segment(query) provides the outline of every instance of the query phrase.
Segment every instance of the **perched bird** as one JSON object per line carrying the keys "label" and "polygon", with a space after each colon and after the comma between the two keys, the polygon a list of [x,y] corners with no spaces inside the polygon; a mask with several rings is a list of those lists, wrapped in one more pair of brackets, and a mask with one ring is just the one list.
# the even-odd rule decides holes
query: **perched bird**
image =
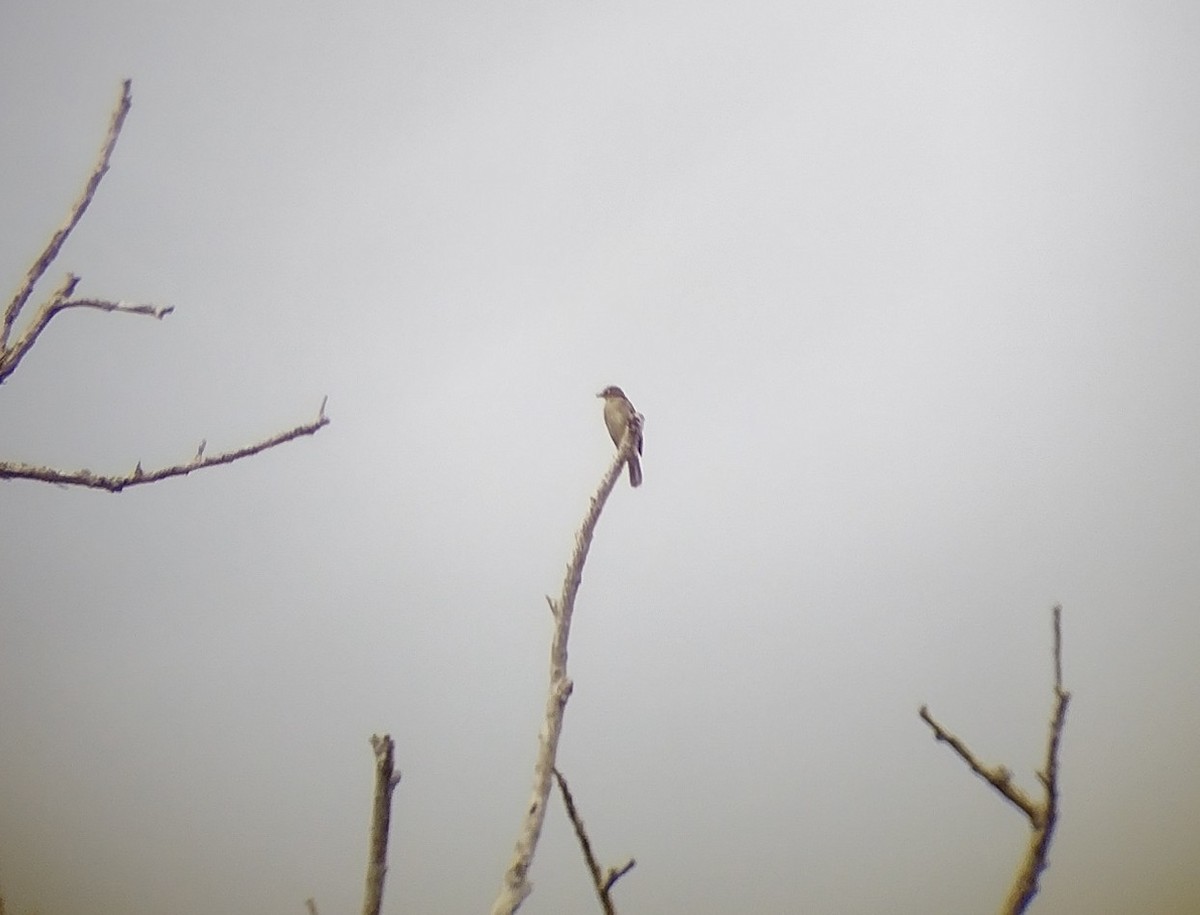
{"label": "perched bird", "polygon": [[[595,396],[604,399],[604,419],[611,438],[615,445],[619,447],[631,420],[638,414],[622,390],[616,386],[609,386]],[[636,446],[636,453],[631,453],[628,460],[629,478],[632,487],[637,487],[643,482],[639,456],[642,452],[643,441],[639,430]]]}

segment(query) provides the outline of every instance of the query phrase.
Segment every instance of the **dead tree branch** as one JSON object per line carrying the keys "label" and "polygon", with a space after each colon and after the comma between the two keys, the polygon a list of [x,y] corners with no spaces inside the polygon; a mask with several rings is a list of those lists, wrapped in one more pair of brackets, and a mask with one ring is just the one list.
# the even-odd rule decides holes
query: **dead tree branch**
{"label": "dead tree branch", "polygon": [[611,889],[615,883],[635,866],[636,862],[632,857],[621,868],[610,868],[606,874],[602,873],[591,847],[591,843],[566,781],[558,769],[554,768],[553,773],[562,795],[569,819],[571,820],[602,908],[605,915],[616,915],[616,909],[611,897]]}
{"label": "dead tree branch", "polygon": [[152,483],[171,477],[187,475],[195,471],[236,461],[300,437],[311,435],[330,422],[324,411],[324,400],[318,417],[314,420],[247,446],[207,457],[203,457],[204,441],[200,446],[195,457],[191,461],[145,472],[139,461],[133,470],[123,475],[98,475],[87,469],[67,471],[15,462],[0,462],[0,479],[25,479],[62,485],[72,485],[105,490],[116,493],[130,486]]}
{"label": "dead tree branch", "polygon": [[[123,81],[121,96],[113,112],[106,137],[99,156],[82,193],[71,209],[66,220],[52,237],[46,247],[30,267],[24,282],[6,308],[0,333],[0,350],[7,350],[13,325],[32,293],[35,286],[58,255],[63,245],[88,208],[99,185],[109,168],[110,159],[131,106],[131,79]],[[7,373],[1,373],[1,382]]]}
{"label": "dead tree branch", "polygon": [[[69,273],[48,300],[38,307],[22,331],[13,340],[13,331],[37,284],[60,253],[62,247],[90,205],[100,183],[109,169],[109,163],[131,105],[131,80],[124,80],[121,96],[113,112],[104,144],[83,190],[63,223],[31,266],[21,286],[5,308],[0,326],[0,385],[12,374],[55,316],[70,309],[89,309],[153,317],[160,320],[173,311],[173,307],[89,298],[72,298],[81,279]],[[97,475],[88,470],[68,471],[16,462],[0,462],[0,479],[26,479],[65,485],[76,485],[118,492],[129,486],[152,482],[241,459],[296,438],[312,434],[329,422],[323,401],[318,417],[315,421],[272,436],[253,444],[208,458],[203,458],[203,442],[193,461],[146,473],[138,462],[134,470],[124,475]]]}
{"label": "dead tree branch", "polygon": [[174,306],[158,306],[147,304],[134,304],[94,299],[75,299],[69,298],[79,283],[79,277],[69,274],[50,299],[39,308],[31,322],[12,345],[0,349],[0,384],[13,373],[50,321],[59,313],[74,308],[90,308],[104,311],[149,316],[160,320],[174,311]]}
{"label": "dead tree branch", "polygon": [[369,856],[364,897],[363,915],[380,915],[386,871],[387,847],[389,837],[392,793],[402,777],[394,768],[394,742],[390,735],[372,735],[371,742],[376,758],[375,794],[373,798]]}
{"label": "dead tree branch", "polygon": [[1043,797],[1037,801],[1011,782],[1011,772],[1004,766],[989,766],[982,763],[960,739],[948,731],[931,716],[926,706],[920,707],[919,716],[931,727],[936,741],[947,743],[975,774],[987,781],[998,793],[1022,812],[1030,823],[1031,833],[1030,841],[1002,910],[1002,915],[1018,915],[1024,913],[1039,889],[1039,876],[1048,866],[1048,855],[1058,817],[1058,754],[1070,696],[1062,684],[1062,661],[1061,604],[1053,608],[1054,709],[1050,721],[1044,766],[1036,775],[1043,788]]}
{"label": "dead tree branch", "polygon": [[512,915],[533,890],[527,879],[544,821],[565,710],[573,685],[567,674],[568,642],[575,599],[580,583],[583,569],[598,520],[612,489],[640,436],[642,420],[637,416],[627,429],[611,465],[603,477],[577,534],[574,551],[566,570],[560,595],[556,600],[547,597],[555,626],[551,644],[549,686],[544,718],[539,734],[531,799],[518,834],[513,856],[492,909],[492,915]]}

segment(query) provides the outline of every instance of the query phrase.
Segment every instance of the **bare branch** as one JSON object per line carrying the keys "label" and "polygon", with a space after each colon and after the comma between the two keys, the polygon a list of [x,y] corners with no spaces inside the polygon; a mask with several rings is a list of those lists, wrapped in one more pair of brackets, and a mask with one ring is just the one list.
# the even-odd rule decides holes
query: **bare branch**
{"label": "bare branch", "polygon": [[1062,609],[1061,604],[1054,607],[1052,613],[1053,637],[1053,653],[1055,678],[1054,682],[1056,693],[1062,693],[1062,666],[1061,647],[1062,641],[1061,618]]}
{"label": "bare branch", "polygon": [[1062,666],[1061,605],[1053,607],[1053,649],[1055,706],[1051,717],[1044,769],[1036,775],[1044,790],[1043,800],[1035,801],[1011,782],[1011,773],[1004,767],[988,767],[981,763],[960,739],[944,729],[929,713],[925,705],[920,708],[919,715],[932,729],[937,740],[948,743],[970,768],[1025,814],[1031,825],[1030,841],[1002,910],[1002,915],[1019,915],[1024,912],[1039,890],[1039,876],[1048,866],[1048,853],[1058,818],[1058,754],[1070,696],[1062,687]]}
{"label": "bare branch", "polygon": [[926,706],[922,706],[919,711],[919,715],[931,728],[937,741],[947,743],[971,769],[977,775],[989,783],[998,792],[1026,815],[1032,825],[1036,826],[1038,812],[1036,803],[1019,787],[1011,782],[1011,772],[1004,766],[988,766],[977,759],[969,748],[957,737],[943,728],[930,714]]}
{"label": "bare branch", "polygon": [[174,306],[158,306],[147,304],[133,304],[95,299],[74,299],[68,298],[79,282],[79,278],[69,274],[63,284],[50,299],[37,310],[34,318],[12,346],[0,351],[0,384],[12,374],[49,323],[58,313],[74,308],[90,308],[104,311],[149,316],[160,320],[174,311]]}
{"label": "bare branch", "polygon": [[1048,866],[1048,854],[1058,820],[1058,756],[1070,695],[1062,686],[1061,619],[1061,604],[1053,607],[1053,654],[1055,677],[1055,706],[1050,723],[1044,770],[1037,775],[1044,789],[1040,826],[1034,830],[1031,840],[1006,901],[1005,915],[1017,915],[1024,912],[1039,890],[1039,876]]}
{"label": "bare branch", "polygon": [[592,850],[590,841],[565,779],[556,767],[553,772],[562,795],[568,816],[573,825],[602,908],[605,915],[616,915],[616,910],[610,894],[612,886],[635,866],[635,860],[631,859],[620,868],[610,868],[606,875],[602,875],[600,868]]}
{"label": "bare branch", "polygon": [[145,305],[132,305],[95,299],[71,299],[80,278],[70,273],[49,300],[42,304],[17,341],[10,346],[14,326],[37,284],[60,253],[62,247],[87,210],[101,181],[109,169],[109,162],[131,106],[131,80],[124,80],[121,95],[113,112],[105,141],[83,191],[73,206],[64,222],[29,269],[23,283],[5,309],[0,327],[0,384],[13,372],[54,316],[70,308],[95,308],[106,311],[148,315],[161,319],[174,308]]}
{"label": "bare branch", "polygon": [[69,274],[50,299],[39,308],[34,318],[26,328],[24,332],[12,346],[0,346],[0,384],[4,381],[15,369],[53,317],[63,309],[66,301],[79,283],[79,277]]}
{"label": "bare branch", "polygon": [[94,299],[72,299],[62,303],[59,310],[66,310],[72,308],[90,308],[110,312],[118,312],[130,314],[150,316],[160,320],[174,311],[174,306],[158,306],[147,304],[139,304],[135,305],[123,302],[116,302]]}
{"label": "bare branch", "polygon": [[67,471],[15,462],[0,462],[0,479],[25,479],[62,485],[72,485],[117,492],[131,486],[151,483],[175,476],[184,476],[201,469],[234,462],[304,436],[311,435],[331,421],[322,413],[317,419],[242,448],[206,457],[202,457],[202,447],[191,462],[149,471],[142,470],[140,460],[130,473],[118,476],[93,474],[90,470]]}
{"label": "bare branch", "polygon": [[318,915],[317,907],[314,898],[311,897],[305,900],[305,904],[309,915]]}
{"label": "bare branch", "polygon": [[113,112],[105,141],[97,161],[81,195],[75,203],[62,226],[57,230],[43,251],[30,268],[24,282],[6,308],[0,328],[0,351],[7,348],[13,325],[30,296],[35,285],[58,255],[63,245],[88,208],[101,181],[108,170],[110,159],[131,106],[131,79],[123,82],[121,95]]}
{"label": "bare branch", "polygon": [[[30,268],[23,283],[5,309],[0,327],[0,385],[12,374],[53,318],[67,309],[84,308],[152,317],[160,320],[173,311],[173,307],[130,303],[90,298],[72,298],[80,279],[69,273],[47,302],[41,305],[15,342],[10,343],[14,326],[38,282],[43,276],[86,211],[109,167],[109,162],[131,106],[131,80],[124,80],[120,100],[113,112],[104,145],[81,194],[62,225]],[[233,462],[302,436],[311,435],[328,423],[323,400],[317,420],[280,433],[246,447],[205,458],[203,441],[192,461],[148,472],[138,462],[133,471],[124,475],[97,475],[88,470],[68,471],[16,462],[0,462],[0,479],[27,479],[66,485],[75,485],[118,492],[129,486],[155,482],[169,477],[186,475],[196,470]]]}
{"label": "bare branch", "polygon": [[[589,838],[577,809],[565,778],[557,767],[554,767],[553,774],[561,793],[568,816],[574,828],[584,856],[586,864],[592,877],[594,886],[598,889],[603,885],[603,877],[598,863],[592,850]],[[606,912],[610,911],[609,907],[605,905]]]}
{"label": "bare branch", "polygon": [[501,889],[493,905],[492,915],[512,915],[533,890],[527,878],[543,825],[565,710],[573,685],[567,674],[568,641],[575,599],[581,580],[583,568],[600,515],[625,463],[636,446],[640,423],[630,423],[611,464],[602,479],[576,538],[574,552],[566,570],[559,599],[550,601],[555,627],[551,645],[549,686],[544,719],[539,734],[531,799],[518,834],[513,856],[504,876]]}
{"label": "bare branch", "polygon": [[606,892],[622,877],[634,868],[636,864],[635,859],[630,858],[621,868],[610,868],[607,874],[604,884],[604,888]]}
{"label": "bare branch", "polygon": [[382,903],[390,825],[392,793],[400,780],[400,774],[394,770],[394,742],[390,735],[372,735],[371,742],[376,758],[375,792],[373,800],[369,855],[363,909],[364,915],[379,915]]}

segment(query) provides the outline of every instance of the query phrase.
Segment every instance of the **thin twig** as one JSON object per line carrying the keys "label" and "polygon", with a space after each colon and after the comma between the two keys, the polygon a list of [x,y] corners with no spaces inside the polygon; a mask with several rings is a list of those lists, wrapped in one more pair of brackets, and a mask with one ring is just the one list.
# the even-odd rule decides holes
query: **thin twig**
{"label": "thin twig", "polygon": [[305,904],[309,915],[318,915],[317,907],[314,898],[311,897],[305,900]]}
{"label": "thin twig", "polygon": [[0,352],[0,384],[12,374],[52,319],[61,312],[74,308],[86,308],[152,317],[160,320],[174,311],[174,306],[158,306],[147,304],[133,304],[95,299],[69,299],[80,279],[73,275],[68,275],[63,284],[50,299],[38,309],[33,319],[13,344]]}
{"label": "thin twig", "polygon": [[150,316],[160,320],[174,311],[174,306],[158,306],[147,304],[139,304],[135,305],[123,302],[116,302],[94,299],[71,299],[61,304],[59,311],[74,308],[90,308],[110,312],[118,312],[130,314]]}
{"label": "thin twig", "polygon": [[[595,887],[599,890],[603,883],[603,876],[590,844],[590,840],[577,809],[565,778],[556,766],[553,773],[561,793],[568,816],[574,828]],[[606,912],[610,912],[609,906],[604,904],[604,900],[602,895],[601,900]]]}
{"label": "thin twig", "polygon": [[977,775],[989,782],[995,790],[1025,814],[1031,825],[1030,841],[1002,910],[1002,915],[1021,915],[1039,891],[1039,876],[1048,866],[1048,855],[1058,817],[1058,756],[1070,695],[1062,686],[1062,659],[1061,604],[1053,607],[1053,651],[1055,704],[1050,723],[1044,767],[1037,775],[1044,792],[1043,800],[1036,801],[1011,782],[1011,773],[1003,766],[989,767],[980,762],[961,740],[941,726],[929,713],[926,706],[920,707],[919,716],[932,728],[936,740],[947,743]]}
{"label": "thin twig", "polygon": [[602,908],[605,915],[616,915],[616,909],[611,897],[612,886],[635,866],[636,861],[632,858],[620,868],[610,868],[606,875],[602,875],[599,865],[592,850],[590,841],[565,779],[556,767],[553,772],[563,798],[569,819],[571,820]]}
{"label": "thin twig", "polygon": [[185,476],[195,471],[232,462],[261,452],[297,438],[313,434],[330,422],[323,409],[317,419],[242,448],[205,457],[199,453],[192,461],[151,471],[144,471],[139,460],[133,471],[123,475],[97,475],[86,469],[75,471],[63,471],[48,467],[31,465],[18,462],[0,462],[0,479],[25,479],[62,485],[72,485],[105,490],[115,493],[132,486],[151,483],[175,476]]}
{"label": "thin twig", "polygon": [[610,868],[607,874],[604,884],[604,888],[606,892],[622,877],[630,871],[636,864],[635,859],[630,858],[624,865],[619,868]]}
{"label": "thin twig", "polygon": [[363,909],[364,915],[380,915],[387,864],[387,850],[390,826],[392,793],[400,780],[400,774],[394,770],[394,742],[390,735],[372,735],[371,742],[376,758],[375,790],[373,799],[370,844]]}
{"label": "thin twig", "polygon": [[1043,786],[1045,799],[1042,805],[1040,826],[1035,829],[1025,857],[1014,880],[1004,911],[1010,915],[1023,914],[1038,891],[1040,874],[1049,866],[1048,853],[1057,824],[1059,795],[1058,782],[1058,756],[1070,695],[1062,686],[1062,661],[1061,604],[1053,607],[1053,653],[1055,676],[1055,706],[1050,723],[1044,768],[1037,775]]}
{"label": "thin twig", "polygon": [[108,170],[110,159],[131,106],[131,80],[127,79],[122,84],[121,95],[113,112],[106,137],[97,161],[81,195],[75,203],[62,226],[56,231],[43,251],[30,267],[24,282],[6,308],[0,333],[0,350],[6,349],[13,325],[30,296],[35,285],[58,255],[63,245],[88,208],[99,185]]}
{"label": "thin twig", "polygon": [[573,685],[567,674],[568,643],[575,599],[581,580],[583,569],[599,517],[614,486],[640,435],[640,420],[629,424],[616,455],[601,481],[576,538],[574,551],[566,570],[559,599],[550,601],[555,628],[551,643],[549,686],[544,718],[539,734],[531,798],[520,828],[512,857],[492,909],[492,915],[512,915],[533,890],[528,875],[543,825],[565,710]]}
{"label": "thin twig", "polygon": [[975,774],[987,781],[998,792],[1026,815],[1032,825],[1036,825],[1038,815],[1037,804],[1020,787],[1013,784],[1011,780],[1012,774],[1005,766],[988,766],[977,759],[969,748],[957,737],[949,732],[930,715],[926,706],[922,706],[919,711],[919,716],[932,728],[936,740],[947,743]]}

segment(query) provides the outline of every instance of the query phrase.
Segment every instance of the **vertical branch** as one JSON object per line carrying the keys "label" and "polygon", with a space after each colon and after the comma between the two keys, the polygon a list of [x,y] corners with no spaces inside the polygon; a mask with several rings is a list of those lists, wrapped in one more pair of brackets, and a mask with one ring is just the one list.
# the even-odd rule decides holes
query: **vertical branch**
{"label": "vertical branch", "polygon": [[1040,804],[1027,851],[1015,878],[1003,911],[1007,915],[1019,915],[1024,912],[1038,891],[1040,874],[1049,866],[1048,855],[1057,823],[1059,794],[1058,783],[1058,754],[1070,696],[1062,687],[1061,618],[1061,604],[1053,607],[1053,646],[1055,707],[1051,717],[1044,766],[1037,776],[1044,789],[1044,801]]}
{"label": "vertical branch", "polygon": [[394,742],[390,735],[372,735],[371,742],[376,758],[375,790],[373,799],[369,854],[363,908],[363,915],[380,915],[386,870],[387,848],[390,828],[391,800],[394,789],[400,780],[400,774],[394,771]]}
{"label": "vertical branch", "polygon": [[542,830],[565,710],[573,685],[567,674],[568,643],[575,599],[581,580],[583,568],[600,515],[620,473],[636,445],[641,430],[639,422],[630,422],[613,462],[602,479],[576,538],[575,547],[565,575],[560,596],[557,600],[548,599],[555,626],[551,647],[549,686],[544,718],[539,734],[531,798],[520,828],[513,855],[492,909],[492,915],[512,915],[533,890],[527,877]]}

